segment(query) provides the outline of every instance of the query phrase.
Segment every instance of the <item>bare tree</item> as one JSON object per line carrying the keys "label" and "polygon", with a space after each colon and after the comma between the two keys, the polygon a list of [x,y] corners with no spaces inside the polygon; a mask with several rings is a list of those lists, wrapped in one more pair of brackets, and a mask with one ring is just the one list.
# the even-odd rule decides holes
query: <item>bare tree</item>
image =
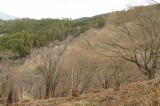
{"label": "bare tree", "polygon": [[46,89],[45,93],[45,97],[47,98],[51,96],[52,96],[53,98],[56,87],[58,84],[60,76],[60,72],[62,67],[62,65],[64,61],[63,54],[66,52],[67,48],[71,42],[73,40],[71,39],[67,40],[62,44],[64,45],[59,46],[55,46],[54,50],[53,48],[47,49],[43,49],[42,54],[41,52],[41,57],[42,63],[38,68],[39,71],[42,75],[44,77]]}
{"label": "bare tree", "polygon": [[12,88],[9,92],[7,100],[7,103],[11,105],[13,102],[12,98],[13,92]]}
{"label": "bare tree", "polygon": [[[114,23],[114,26],[117,28],[113,31],[116,31],[116,35],[115,36],[111,38],[112,39],[104,44],[110,47],[109,48],[109,49],[101,45],[99,45],[100,48],[105,49],[112,51],[112,55],[107,55],[115,57],[117,56],[135,64],[144,75],[147,76],[148,79],[154,79],[155,77],[156,70],[158,69],[158,65],[160,62],[159,58],[160,56],[160,19],[159,21],[160,16],[158,12],[154,9],[150,9],[150,7],[143,7],[145,8],[145,12],[144,10],[134,10],[136,11],[130,10],[125,13],[121,13],[114,19],[120,19],[121,22],[117,23]],[[127,17],[128,20],[123,21],[122,16],[126,14],[128,14],[128,12],[132,12],[132,17],[129,18]]]}
{"label": "bare tree", "polygon": [[[71,82],[70,84],[71,80],[71,77],[70,70],[66,70],[66,67],[61,74],[61,77],[59,87],[57,89],[59,90],[56,92],[59,93],[61,97],[65,97],[69,95],[69,92],[71,88]],[[60,92],[58,92],[58,91],[59,91]]]}
{"label": "bare tree", "polygon": [[4,62],[3,61],[2,66],[0,70],[0,98],[1,98],[5,97],[8,92],[7,91],[8,85],[9,87],[10,73],[10,66],[9,62]]}
{"label": "bare tree", "polygon": [[[114,86],[115,90],[119,90],[118,89],[121,85],[122,84],[127,83],[133,81],[137,81],[135,80],[139,77],[139,73],[134,73],[136,72],[131,69],[132,65],[128,62],[120,58],[106,58],[104,62],[104,63],[101,64],[99,71],[97,71],[96,77],[98,82],[96,83],[94,83],[94,86],[95,84],[97,88],[102,88],[107,89]],[[93,83],[93,81],[91,82]]]}
{"label": "bare tree", "polygon": [[109,75],[111,76],[111,79],[110,79],[114,86],[115,90],[118,90],[121,85],[121,84],[129,82],[132,77],[137,77],[132,75],[134,75],[133,72],[131,72],[129,68],[130,66],[131,65],[124,60],[116,58],[116,59],[114,58],[113,60],[111,57],[110,63],[109,61],[106,65],[106,69],[107,67],[106,71],[109,71]]}
{"label": "bare tree", "polygon": [[45,83],[44,82],[42,79],[43,78],[37,77],[36,76],[35,81],[36,88],[34,89],[36,89],[35,93],[37,90],[38,95],[37,93],[39,99],[43,99],[42,98],[43,87]]}
{"label": "bare tree", "polygon": [[90,87],[91,82],[90,81],[93,76],[91,75],[97,70],[98,66],[93,60],[95,60],[91,58],[81,54],[82,55],[78,55],[73,58],[75,59],[71,59],[72,63],[70,65],[70,73],[71,79],[72,85],[71,83],[72,89],[78,89],[80,94],[81,94]]}

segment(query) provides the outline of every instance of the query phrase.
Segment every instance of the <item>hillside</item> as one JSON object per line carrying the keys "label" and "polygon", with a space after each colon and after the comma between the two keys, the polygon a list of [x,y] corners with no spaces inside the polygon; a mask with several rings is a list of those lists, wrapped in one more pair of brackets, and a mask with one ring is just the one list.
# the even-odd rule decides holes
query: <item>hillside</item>
{"label": "hillside", "polygon": [[0,12],[0,19],[3,20],[13,20],[18,18],[20,17],[13,16]]}
{"label": "hillside", "polygon": [[[103,16],[101,16],[94,18],[90,18],[86,20],[72,20],[65,18],[67,19],[44,19],[38,20],[25,18],[23,19],[19,19],[8,21],[0,21],[0,46],[0,52],[7,51],[9,51],[13,53],[9,58],[13,58],[15,59],[19,58],[23,58],[30,54],[33,49],[43,47],[49,45],[50,42],[58,41],[62,42],[61,41],[65,40],[68,36],[72,36],[75,37],[91,28],[100,28],[104,26],[105,22],[105,20]],[[4,57],[2,56],[1,56],[0,59]],[[2,35],[6,35],[7,36],[2,36]]]}
{"label": "hillside", "polygon": [[59,98],[44,100],[35,100],[27,102],[20,103],[18,106],[20,105],[26,106],[30,105],[35,106],[39,105],[40,106],[159,106],[157,105],[160,101],[159,100],[160,94],[159,96],[160,91],[159,84],[160,84],[160,80],[158,79],[154,80],[141,82],[132,83],[123,85],[124,86],[120,87],[118,91],[116,91],[113,89],[112,88],[108,89],[97,89],[89,90],[87,94],[83,94],[78,97],[74,98],[69,97],[63,98]]}
{"label": "hillside", "polygon": [[10,105],[17,103],[28,106],[32,105],[53,106],[108,106],[152,106],[157,106],[160,104],[158,92],[159,94],[160,60],[160,17],[159,13],[160,5],[152,5],[150,6],[142,6],[130,8],[129,10],[123,11],[118,11],[104,15],[98,15],[90,18],[86,17],[77,20],[63,19],[48,19],[36,20],[27,18],[9,21],[0,21],[0,47],[0,95],[2,100],[0,103],[4,104],[6,103]]}

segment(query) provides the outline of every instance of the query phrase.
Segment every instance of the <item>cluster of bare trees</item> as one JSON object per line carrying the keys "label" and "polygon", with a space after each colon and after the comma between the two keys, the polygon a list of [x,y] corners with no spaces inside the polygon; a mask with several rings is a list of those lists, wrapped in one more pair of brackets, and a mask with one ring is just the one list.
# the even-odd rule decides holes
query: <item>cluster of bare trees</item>
{"label": "cluster of bare trees", "polygon": [[66,53],[69,48],[68,46],[71,42],[73,40],[69,40],[69,41],[64,43],[64,45],[60,46],[55,46],[55,48],[47,49],[49,48],[44,48],[41,54],[41,58],[42,62],[40,66],[37,69],[37,73],[43,77],[45,85],[45,98],[51,97],[62,96],[62,97],[70,95],[70,93],[69,95],[70,90],[74,90],[78,89],[78,90],[80,94],[84,92],[85,90],[89,88],[90,84],[90,81],[92,77],[92,74],[98,67],[91,59],[84,55],[83,54],[83,59],[82,56],[67,55]]}
{"label": "cluster of bare trees", "polygon": [[[152,7],[146,7],[128,10],[127,12],[117,13],[112,20],[112,21],[111,25],[115,27],[113,28],[112,26],[112,31],[115,32],[115,35],[109,38],[110,40],[104,43],[104,42],[99,43],[98,46],[99,48],[112,52],[109,54],[104,54],[105,56],[110,57],[121,58],[136,65],[142,73],[143,74],[149,79],[154,79],[157,71],[159,70],[160,56],[160,24],[159,17],[160,19],[159,11],[155,10],[156,6]],[[131,16],[127,15],[131,13]]]}
{"label": "cluster of bare trees", "polygon": [[107,44],[111,46],[115,49],[111,50],[118,55],[120,57],[137,65],[137,66],[142,73],[148,77],[148,79],[153,79],[155,78],[156,70],[158,69],[160,52],[160,28],[160,23],[159,19],[160,17],[159,13],[155,13],[157,12],[152,10],[148,10],[135,16],[133,21],[132,19],[131,23],[132,27],[129,27],[129,24],[123,23],[122,24],[117,26],[117,27],[120,32],[120,36],[123,37],[124,41],[121,41],[117,39],[115,39]]}
{"label": "cluster of bare trees", "polygon": [[64,61],[63,55],[65,51],[66,51],[68,46],[71,42],[71,40],[67,42],[65,42],[64,47],[55,46],[57,47],[54,49],[58,49],[56,50],[49,49],[51,50],[49,51],[44,49],[42,53],[41,52],[41,57],[42,63],[38,68],[38,70],[42,75],[45,81],[46,88],[45,97],[48,98],[49,96],[54,97],[54,93],[56,88],[59,81],[62,68],[62,65]]}
{"label": "cluster of bare trees", "polygon": [[70,91],[74,91],[78,94],[86,93],[88,91],[92,89],[105,89],[113,87],[114,87],[117,91],[121,84],[122,84],[133,81],[138,77],[130,70],[131,66],[131,65],[125,61],[121,59],[110,58],[102,59],[107,61],[97,61],[99,57],[99,56],[88,55],[85,53],[80,52],[72,50],[72,46],[68,46],[71,44],[72,40],[68,40],[61,45],[60,46],[54,45],[54,49],[53,47],[49,47],[41,49],[40,58],[41,61],[40,64],[35,71],[31,73],[29,72],[24,72],[16,74],[14,75],[16,76],[20,76],[22,77],[17,80],[16,80],[14,84],[17,88],[13,88],[16,89],[17,97],[20,100],[24,100],[30,98],[37,98],[39,99],[52,97],[65,97],[70,95]]}
{"label": "cluster of bare trees", "polygon": [[[69,49],[68,45],[72,42],[70,41],[65,43],[63,46],[55,46],[55,48],[50,47],[46,48],[43,48],[40,54],[41,62],[40,64],[34,72],[28,71],[20,71],[12,70],[13,66],[12,65],[7,62],[1,65],[0,78],[1,83],[0,88],[1,100],[2,104],[6,98],[8,103],[10,103],[20,101],[25,101],[31,99],[39,99],[53,97],[65,97],[70,95],[71,90],[75,92],[76,90],[76,94],[80,94],[85,93],[89,90],[92,89],[102,88],[106,89],[112,87],[116,87],[116,89],[123,83],[126,81],[128,74],[125,70],[126,70],[127,66],[123,66],[121,61],[115,66],[111,66],[115,64],[116,61],[110,62],[105,62],[109,64],[99,65],[101,64],[97,62],[97,58],[91,56],[84,53],[78,52],[74,54],[71,54],[66,51]],[[73,51],[70,53],[74,53]],[[12,66],[12,68],[8,67]],[[108,78],[108,83],[107,81]]]}
{"label": "cluster of bare trees", "polygon": [[[138,80],[140,76],[145,76],[149,79],[154,79],[158,73],[160,62],[160,22],[159,18],[160,18],[159,12],[155,8],[146,7],[140,8],[137,10],[129,10],[126,12],[118,13],[109,21],[111,26],[115,26],[111,30],[116,33],[112,36],[108,37],[109,41],[98,43],[98,49],[95,49],[91,43],[92,50],[96,50],[97,54],[96,55],[89,55],[85,54],[85,51],[75,52],[71,50],[72,38],[65,41],[60,45],[53,44],[52,47],[44,47],[40,52],[40,58],[41,62],[34,72],[20,72],[14,71],[9,67],[13,67],[12,63],[8,62],[1,62],[0,67],[0,100],[7,98],[8,103],[12,103],[14,99],[14,101],[23,100],[31,98],[39,99],[53,97],[65,97],[70,95],[70,90],[74,90],[80,94],[84,93],[91,89],[106,89],[114,87],[117,91],[122,84]],[[102,60],[98,58],[104,56]],[[152,1],[152,3],[156,3],[156,1]]]}

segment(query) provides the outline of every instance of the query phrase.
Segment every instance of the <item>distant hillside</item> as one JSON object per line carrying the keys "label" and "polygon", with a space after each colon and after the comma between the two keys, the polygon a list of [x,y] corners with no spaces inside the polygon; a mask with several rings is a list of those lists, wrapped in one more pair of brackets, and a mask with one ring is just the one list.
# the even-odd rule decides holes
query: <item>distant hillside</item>
{"label": "distant hillside", "polygon": [[[0,37],[0,52],[7,50],[10,50],[15,53],[17,53],[19,54],[15,57],[24,57],[29,54],[33,48],[42,47],[47,45],[51,42],[56,41],[54,40],[62,41],[67,38],[68,35],[77,36],[82,33],[90,29],[91,28],[102,28],[105,24],[105,19],[102,17],[96,17],[98,18],[90,19],[85,21],[81,21],[64,19],[63,20],[57,19],[46,19],[38,20],[26,18],[22,19],[18,19],[9,21],[0,21],[0,35],[4,37]],[[8,36],[3,36],[3,35],[7,35]]]}
{"label": "distant hillside", "polygon": [[9,15],[4,13],[0,12],[0,19],[5,20],[12,20],[17,18],[19,17]]}

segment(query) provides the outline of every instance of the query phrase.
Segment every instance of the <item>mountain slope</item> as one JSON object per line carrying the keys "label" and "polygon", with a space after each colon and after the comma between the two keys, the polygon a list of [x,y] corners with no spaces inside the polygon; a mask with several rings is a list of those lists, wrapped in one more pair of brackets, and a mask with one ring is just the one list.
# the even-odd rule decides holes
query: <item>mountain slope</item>
{"label": "mountain slope", "polygon": [[19,17],[9,15],[2,12],[0,12],[0,19],[5,20],[13,20]]}

